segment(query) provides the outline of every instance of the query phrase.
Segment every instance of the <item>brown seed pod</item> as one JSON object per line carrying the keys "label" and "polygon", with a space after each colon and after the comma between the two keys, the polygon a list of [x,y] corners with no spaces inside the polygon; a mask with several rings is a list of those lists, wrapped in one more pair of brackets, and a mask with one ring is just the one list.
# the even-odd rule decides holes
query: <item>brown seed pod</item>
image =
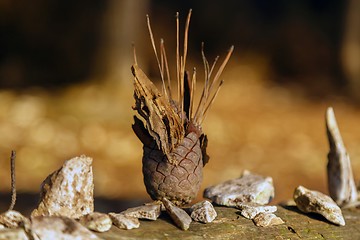
{"label": "brown seed pod", "polygon": [[196,111],[193,111],[194,99],[194,93],[196,82],[196,69],[194,69],[191,80],[185,70],[187,51],[187,41],[191,10],[189,11],[185,28],[183,53],[180,57],[179,44],[179,22],[178,13],[176,18],[177,34],[176,60],[177,64],[177,102],[172,96],[169,70],[164,43],[160,41],[160,59],[157,53],[149,19],[147,18],[151,41],[159,67],[162,81],[162,93],[157,88],[137,65],[135,53],[135,63],[132,67],[132,72],[134,76],[134,91],[135,105],[133,109],[137,111],[141,119],[134,115],[133,130],[143,144],[143,169],[144,181],[147,191],[153,200],[160,200],[165,197],[177,205],[183,205],[191,202],[197,196],[202,180],[202,169],[209,159],[206,153],[207,137],[202,131],[201,125],[223,82],[219,78],[233,51],[233,47],[231,47],[225,59],[214,76],[212,76],[218,57],[210,67],[202,49],[202,54],[205,70],[205,84]]}

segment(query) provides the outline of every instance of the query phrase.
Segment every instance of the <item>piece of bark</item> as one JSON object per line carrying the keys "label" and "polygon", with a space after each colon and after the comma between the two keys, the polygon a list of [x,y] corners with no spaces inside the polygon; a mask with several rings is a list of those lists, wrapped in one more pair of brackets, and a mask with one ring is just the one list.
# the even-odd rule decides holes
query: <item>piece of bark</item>
{"label": "piece of bark", "polygon": [[261,204],[268,204],[274,196],[274,190],[273,181],[271,177],[262,177],[262,176],[253,174],[247,171],[244,171],[243,175],[239,178],[226,181],[220,184],[206,188],[204,192],[204,197],[210,199],[214,202],[219,205],[230,206],[236,206],[240,202],[251,202]]}
{"label": "piece of bark", "polygon": [[112,225],[112,221],[109,215],[104,213],[95,212],[82,216],[79,220],[79,222],[83,225],[89,229],[93,231],[100,232],[104,232],[108,231],[111,227]]}
{"label": "piece of bark", "polygon": [[31,216],[65,216],[71,218],[79,218],[82,216],[93,212],[94,206],[93,192],[94,186],[93,181],[92,162],[92,158],[83,155],[66,161],[62,167],[47,177],[42,184],[40,198],[40,202],[37,208],[32,212]]}
{"label": "piece of bark", "polygon": [[162,201],[166,209],[166,210],[174,222],[180,229],[184,230],[188,230],[192,221],[191,217],[182,209],[176,206],[170,201],[167,199],[165,197]]}
{"label": "piece of bark", "polygon": [[252,219],[257,215],[261,213],[273,213],[277,211],[277,207],[275,206],[267,206],[261,205],[254,203],[240,203],[235,207],[241,210],[241,215],[248,219]]}
{"label": "piece of bark", "polygon": [[259,213],[254,217],[253,221],[255,225],[261,227],[265,227],[277,225],[283,224],[284,222],[281,218],[272,213]]}
{"label": "piece of bark", "polygon": [[61,216],[40,216],[31,218],[32,226],[31,228],[33,233],[41,239],[64,239],[69,240],[76,239],[100,239],[93,233],[85,227],[73,219]]}
{"label": "piece of bark", "polygon": [[333,109],[329,107],[326,113],[326,126],[330,149],[328,155],[327,173],[328,181],[328,186],[330,195],[335,202],[341,207],[354,204],[358,200],[357,191],[353,176],[351,164],[349,155],[344,145],[336,120]]}
{"label": "piece of bark", "polygon": [[337,225],[343,226],[345,225],[345,221],[343,217],[342,212],[338,205],[334,202],[332,198],[320,192],[316,191],[312,191],[302,186],[300,186],[295,189],[294,194],[294,200],[299,210],[306,213],[310,212],[320,214],[324,217],[329,221]]}
{"label": "piece of bark", "polygon": [[128,216],[133,217],[135,218],[151,220],[155,220],[160,216],[161,212],[161,205],[159,204],[146,204],[148,205],[143,205],[138,207],[130,208],[120,213]]}
{"label": "piece of bark", "polygon": [[205,223],[209,223],[213,221],[217,216],[217,214],[213,206],[209,201],[205,200],[203,201],[202,201],[193,205],[190,209],[191,213],[191,218],[195,221]]}
{"label": "piece of bark", "polygon": [[126,215],[119,213],[121,214],[114,213],[110,213],[107,215],[109,215],[114,225],[119,228],[128,230],[130,229],[139,228],[140,224],[138,218],[128,216],[124,216]]}

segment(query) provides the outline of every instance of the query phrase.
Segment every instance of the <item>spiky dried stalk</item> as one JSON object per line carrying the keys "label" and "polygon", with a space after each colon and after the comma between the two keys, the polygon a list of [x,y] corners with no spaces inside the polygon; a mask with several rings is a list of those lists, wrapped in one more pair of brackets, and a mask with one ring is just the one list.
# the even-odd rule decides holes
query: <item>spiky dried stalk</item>
{"label": "spiky dried stalk", "polygon": [[13,210],[14,207],[16,202],[16,183],[15,166],[16,153],[13,149],[11,152],[10,163],[11,181],[11,203],[9,207],[9,210]]}
{"label": "spiky dried stalk", "polygon": [[197,195],[202,179],[202,169],[209,159],[206,153],[207,137],[202,131],[201,125],[209,108],[213,103],[223,82],[219,78],[233,51],[233,47],[231,47],[224,61],[213,78],[212,75],[217,58],[210,69],[203,50],[202,54],[205,68],[205,84],[196,110],[194,110],[194,97],[196,81],[196,69],[194,68],[191,79],[186,71],[187,50],[190,19],[192,11],[190,10],[186,20],[182,56],[180,52],[179,13],[176,14],[176,68],[177,90],[177,102],[173,97],[171,90],[170,76],[164,41],[160,41],[160,57],[158,56],[154,38],[148,16],[147,20],[150,38],[159,67],[162,84],[162,92],[161,94],[152,82],[138,66],[136,62],[132,67],[132,72],[134,76],[134,91],[135,105],[133,109],[137,111],[143,121],[134,115],[135,122],[132,127],[134,131],[143,144],[143,169],[144,181],[147,191],[153,199],[160,200],[165,197],[178,205],[189,203]]}

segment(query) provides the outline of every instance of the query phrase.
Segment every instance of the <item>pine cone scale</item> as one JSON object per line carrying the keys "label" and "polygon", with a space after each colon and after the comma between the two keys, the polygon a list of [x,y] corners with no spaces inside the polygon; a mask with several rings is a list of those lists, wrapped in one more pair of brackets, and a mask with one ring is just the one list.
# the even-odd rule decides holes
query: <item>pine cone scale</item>
{"label": "pine cone scale", "polygon": [[143,167],[144,182],[149,195],[155,200],[165,197],[180,205],[188,203],[197,195],[202,179],[201,150],[199,140],[194,143],[192,139],[194,134],[195,133],[191,133],[183,139],[183,143],[178,146],[171,155],[175,157],[178,164],[171,164],[167,159],[165,154],[160,149],[154,149],[144,146]]}

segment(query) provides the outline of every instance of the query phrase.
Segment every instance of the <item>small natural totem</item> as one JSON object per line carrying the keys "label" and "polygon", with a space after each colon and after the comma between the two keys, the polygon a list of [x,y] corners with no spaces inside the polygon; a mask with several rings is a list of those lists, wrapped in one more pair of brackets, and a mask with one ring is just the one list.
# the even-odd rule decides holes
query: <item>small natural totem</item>
{"label": "small natural totem", "polygon": [[176,50],[176,64],[177,98],[173,97],[168,63],[165,48],[164,41],[160,40],[160,50],[158,55],[151,27],[149,17],[146,17],[151,41],[159,67],[162,84],[161,92],[137,65],[135,50],[134,54],[135,62],[131,69],[134,76],[134,94],[135,104],[132,108],[137,111],[139,118],[134,116],[133,130],[143,144],[142,168],[146,190],[153,200],[161,200],[165,198],[180,206],[190,203],[197,196],[202,180],[202,170],[210,157],[206,154],[207,136],[203,133],[201,125],[223,82],[219,79],[233,51],[233,47],[231,47],[226,57],[215,73],[215,67],[218,57],[210,67],[203,50],[201,52],[205,70],[205,79],[202,93],[197,106],[193,107],[196,81],[196,71],[194,67],[191,77],[185,69],[186,63],[189,25],[191,14],[190,10],[186,21],[182,55],[180,54],[179,37],[179,18],[177,13],[176,18],[177,39]]}

